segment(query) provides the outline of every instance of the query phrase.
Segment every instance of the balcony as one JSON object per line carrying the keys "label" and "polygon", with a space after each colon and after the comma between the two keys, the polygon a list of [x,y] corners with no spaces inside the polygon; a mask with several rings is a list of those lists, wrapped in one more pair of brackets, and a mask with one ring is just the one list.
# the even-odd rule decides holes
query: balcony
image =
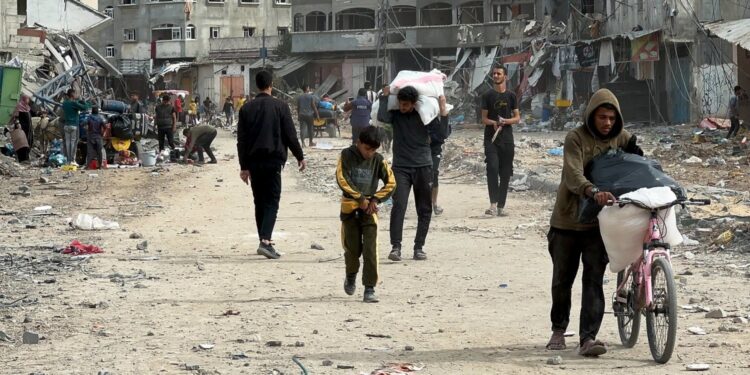
{"label": "balcony", "polygon": [[[236,60],[241,59],[256,58],[260,57],[260,50],[263,44],[261,35],[251,37],[237,37],[209,39],[209,58],[217,60]],[[266,36],[265,45],[270,56],[273,52],[272,51],[278,47],[280,40],[280,36]]]}
{"label": "balcony", "polygon": [[199,48],[199,43],[195,40],[161,40],[156,42],[156,59],[181,58],[194,58],[198,56]]}
{"label": "balcony", "polygon": [[[494,22],[485,24],[465,25],[450,25],[405,27],[398,29],[391,29],[388,33],[388,48],[395,49],[422,48],[444,48],[490,46],[503,44],[511,38],[511,22]],[[292,52],[299,53],[321,52],[326,51],[337,52],[371,50],[377,48],[378,30],[337,30],[335,31],[298,32],[292,33]],[[524,34],[518,33],[519,38]]]}

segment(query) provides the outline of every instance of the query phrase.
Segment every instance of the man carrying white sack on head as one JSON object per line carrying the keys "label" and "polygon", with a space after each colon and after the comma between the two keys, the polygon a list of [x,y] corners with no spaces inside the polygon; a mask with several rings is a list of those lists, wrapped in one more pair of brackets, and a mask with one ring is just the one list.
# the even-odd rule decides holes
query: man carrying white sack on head
{"label": "man carrying white sack on head", "polygon": [[401,261],[401,253],[403,224],[410,192],[413,187],[418,218],[417,232],[415,237],[413,259],[418,260],[426,260],[424,247],[432,214],[432,182],[433,178],[432,167],[433,163],[430,142],[430,132],[440,133],[445,139],[448,135],[448,111],[445,97],[441,94],[438,99],[440,114],[426,125],[416,107],[420,93],[412,86],[401,87],[397,95],[398,109],[388,110],[389,86],[385,86],[379,99],[378,121],[393,125],[393,161],[392,165],[397,187],[393,197],[393,206],[391,214],[390,231],[392,249],[388,258],[393,261]]}

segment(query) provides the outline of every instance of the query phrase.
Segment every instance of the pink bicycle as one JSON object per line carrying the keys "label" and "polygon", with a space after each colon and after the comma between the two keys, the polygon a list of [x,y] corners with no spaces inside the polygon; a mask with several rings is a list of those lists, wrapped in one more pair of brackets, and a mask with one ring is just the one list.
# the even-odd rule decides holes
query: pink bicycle
{"label": "pink bicycle", "polygon": [[710,200],[681,199],[661,207],[651,208],[638,201],[621,199],[614,203],[622,207],[629,204],[650,211],[649,229],[643,243],[643,253],[636,261],[617,274],[617,289],[614,296],[613,305],[614,314],[617,319],[619,335],[623,345],[631,349],[637,342],[640,326],[641,314],[646,315],[648,341],[652,356],[657,363],[667,363],[671,357],[676,343],[677,323],[677,311],[676,288],[671,265],[670,245],[663,242],[661,229],[663,221],[657,213],[678,205],[710,205]]}

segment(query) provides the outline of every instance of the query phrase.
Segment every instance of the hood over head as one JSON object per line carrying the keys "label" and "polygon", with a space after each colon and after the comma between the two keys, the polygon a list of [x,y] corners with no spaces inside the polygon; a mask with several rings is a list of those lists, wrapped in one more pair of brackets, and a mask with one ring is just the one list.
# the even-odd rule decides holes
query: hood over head
{"label": "hood over head", "polygon": [[[615,138],[623,131],[624,123],[618,99],[609,89],[599,89],[592,95],[586,108],[582,119],[586,127],[594,137],[603,140]],[[612,104],[616,109],[616,121],[610,133],[606,136],[601,135],[596,129],[593,116],[597,108],[604,104]]]}

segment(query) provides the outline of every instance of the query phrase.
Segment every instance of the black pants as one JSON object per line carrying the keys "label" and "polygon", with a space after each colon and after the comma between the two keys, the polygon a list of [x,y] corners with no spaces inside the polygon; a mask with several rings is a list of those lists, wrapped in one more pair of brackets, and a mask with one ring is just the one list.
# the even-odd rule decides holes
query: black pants
{"label": "black pants", "polygon": [[735,117],[730,118],[731,125],[730,129],[727,135],[727,138],[731,138],[735,136],[738,133],[740,125],[739,118]]}
{"label": "black pants", "polygon": [[15,150],[15,152],[18,158],[19,163],[22,162],[28,161],[29,159],[30,148],[28,147],[24,147],[17,150]]}
{"label": "black pants", "polygon": [[552,307],[550,316],[553,330],[567,330],[570,316],[572,287],[577,275],[580,260],[583,264],[582,291],[579,331],[580,342],[595,338],[600,328],[604,313],[605,303],[603,288],[603,277],[609,260],[600,234],[599,229],[583,232],[567,231],[551,228],[548,234],[548,249],[553,261],[553,273],[551,290],[552,296]]}
{"label": "black pants", "polygon": [[281,165],[267,165],[265,166],[253,166],[249,169],[255,209],[255,217],[258,234],[260,240],[272,240],[272,235],[276,220],[279,207],[279,202],[282,188],[281,183]]}
{"label": "black pants", "polygon": [[33,140],[34,142],[33,131],[31,121],[31,114],[28,112],[18,112],[18,119],[22,129],[25,132],[29,146],[29,148],[33,148],[34,146]]}
{"label": "black pants", "polygon": [[212,161],[217,161],[211,149],[211,144],[217,135],[217,131],[215,130],[210,133],[205,134],[197,138],[194,145],[198,146],[198,157],[200,162],[204,161],[203,152],[207,154]]}
{"label": "black pants", "polygon": [[508,143],[497,145],[490,143],[485,146],[488,190],[491,203],[497,203],[498,208],[504,208],[506,203],[507,194],[510,180],[513,174],[514,144]]}
{"label": "black pants", "polygon": [[439,185],[439,168],[442,157],[442,145],[436,146],[431,147],[433,165],[432,166],[432,187],[436,189]]}
{"label": "black pants", "polygon": [[432,215],[432,201],[431,196],[433,175],[431,166],[415,168],[408,168],[394,167],[393,170],[396,181],[396,189],[393,195],[393,205],[391,213],[390,230],[391,244],[395,247],[401,247],[403,232],[403,224],[408,203],[410,192],[413,188],[418,221],[416,234],[414,244],[414,249],[422,249],[425,243]]}
{"label": "black pants", "polygon": [[157,133],[158,137],[159,145],[159,150],[162,151],[164,150],[165,142],[165,138],[171,149],[175,149],[173,137],[174,133],[171,127],[169,128],[159,128]]}
{"label": "black pants", "polygon": [[355,144],[356,144],[356,142],[359,138],[360,133],[368,126],[360,126],[352,125],[352,143]]}
{"label": "black pants", "polygon": [[304,145],[304,138],[307,137],[309,138],[309,142],[312,143],[314,135],[313,116],[301,115],[299,116],[300,130],[300,139]]}

